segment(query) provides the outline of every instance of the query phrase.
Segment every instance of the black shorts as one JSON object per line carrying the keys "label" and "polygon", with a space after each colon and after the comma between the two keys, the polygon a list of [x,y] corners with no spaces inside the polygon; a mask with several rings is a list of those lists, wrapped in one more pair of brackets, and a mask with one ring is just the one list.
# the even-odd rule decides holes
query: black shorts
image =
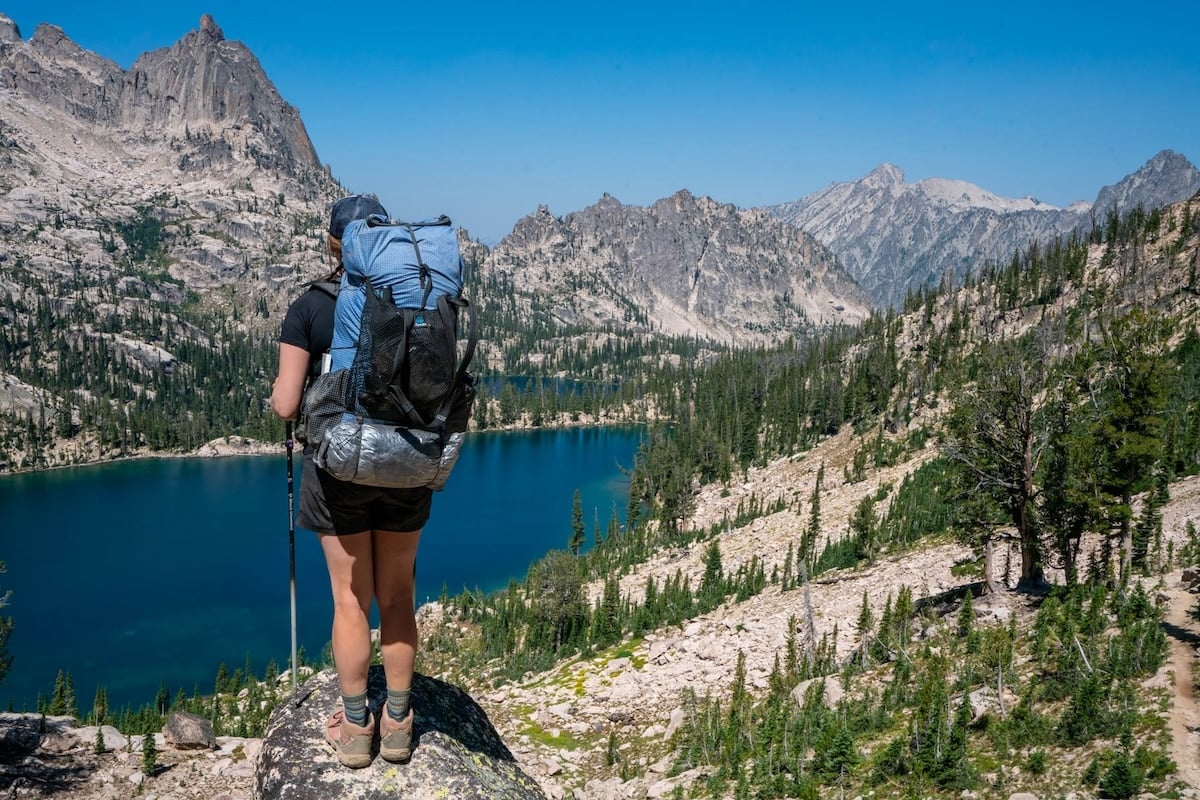
{"label": "black shorts", "polygon": [[299,511],[297,521],[300,526],[321,533],[340,535],[354,534],[370,530],[412,532],[422,529],[430,515],[432,490],[424,487],[409,489],[364,486],[336,479],[314,464],[311,452],[306,452],[303,458]]}

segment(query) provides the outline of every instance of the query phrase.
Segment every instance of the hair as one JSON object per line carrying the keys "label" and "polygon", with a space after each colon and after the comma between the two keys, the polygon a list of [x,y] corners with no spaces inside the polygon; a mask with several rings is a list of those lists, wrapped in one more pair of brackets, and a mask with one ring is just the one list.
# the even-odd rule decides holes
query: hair
{"label": "hair", "polygon": [[327,234],[327,247],[326,254],[328,261],[334,264],[332,271],[326,275],[311,282],[316,283],[323,281],[329,281],[336,282],[340,280],[343,270],[341,241],[330,234]]}
{"label": "hair", "polygon": [[331,234],[327,234],[327,253],[331,261],[336,264],[339,270],[342,265],[342,247],[341,240],[335,237]]}

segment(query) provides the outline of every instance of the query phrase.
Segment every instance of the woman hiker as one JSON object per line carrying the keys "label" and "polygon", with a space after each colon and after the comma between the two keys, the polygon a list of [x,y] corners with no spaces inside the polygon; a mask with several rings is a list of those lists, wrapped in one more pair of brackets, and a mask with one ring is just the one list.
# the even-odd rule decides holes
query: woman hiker
{"label": "woman hiker", "polygon": [[[315,465],[313,443],[304,443],[298,525],[317,532],[328,568],[334,605],[332,647],[342,698],[341,707],[327,720],[326,738],[343,764],[356,769],[370,765],[376,726],[380,735],[379,754],[387,761],[404,761],[410,757],[413,719],[409,701],[417,642],[414,606],[414,567],[421,531],[429,516],[432,491],[427,488],[402,489],[370,487],[337,480]],[[278,376],[273,385],[272,410],[288,421],[297,417],[308,378],[320,373],[322,358],[332,343],[335,301],[326,291],[308,290],[291,304],[281,327]],[[355,194],[338,200],[332,207],[327,250],[338,266],[327,280],[339,281],[342,273],[341,238],[350,221],[387,213],[375,198]],[[387,686],[386,703],[375,713],[368,705],[367,684],[371,650],[369,615],[373,599],[379,608],[382,656]]]}

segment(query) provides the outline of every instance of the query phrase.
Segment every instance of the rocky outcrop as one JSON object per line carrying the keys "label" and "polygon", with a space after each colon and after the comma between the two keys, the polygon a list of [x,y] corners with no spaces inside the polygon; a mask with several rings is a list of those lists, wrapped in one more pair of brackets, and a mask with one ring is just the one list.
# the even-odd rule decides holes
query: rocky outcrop
{"label": "rocky outcrop", "polygon": [[0,13],[0,47],[16,43],[21,41],[21,35],[18,27],[15,22],[5,15]]}
{"label": "rocky outcrop", "polygon": [[[412,698],[415,711],[414,746],[412,758],[404,764],[392,764],[377,757],[367,769],[351,770],[341,765],[323,739],[325,722],[340,700],[335,672],[325,671],[306,682],[299,692],[300,703],[285,702],[276,707],[269,720],[257,766],[255,797],[259,800],[324,800],[335,797],[353,797],[362,800],[381,800],[399,797],[450,797],[462,800],[544,800],[544,795],[533,780],[522,772],[479,705],[455,686],[419,674],[414,677]],[[372,667],[369,678],[369,691],[373,701],[386,695],[386,684],[381,667]]]}
{"label": "rocky outcrop", "polygon": [[683,190],[648,207],[626,206],[607,193],[592,207],[558,218],[544,206],[520,221],[483,264],[482,275],[510,288],[530,306],[547,310],[559,323],[605,326],[618,330],[649,330],[743,344],[783,339],[836,323],[855,323],[866,316],[869,301],[825,248],[811,237],[782,224],[762,212],[741,210]]}
{"label": "rocky outcrop", "polygon": [[1015,251],[1079,230],[1086,231],[1112,209],[1124,213],[1139,205],[1149,210],[1188,198],[1200,188],[1200,173],[1182,156],[1166,150],[1114,186],[1102,188],[1093,205],[1082,201],[1061,209],[1029,197],[1018,199],[1000,197],[968,182],[935,178],[907,184],[903,172],[892,164],[883,164],[859,180],[834,184],[795,201],[764,209],[773,216],[807,231],[836,254],[852,277],[860,283],[877,305],[899,305],[908,291],[935,284],[947,275],[959,279],[991,262],[1007,261]]}
{"label": "rocky outcrop", "polygon": [[57,26],[44,23],[39,25],[28,43],[22,42],[14,24],[5,36],[17,35],[0,52],[0,87],[12,89],[49,107],[57,109],[83,122],[91,124],[111,124],[117,120],[124,73],[116,63],[81,48]]}

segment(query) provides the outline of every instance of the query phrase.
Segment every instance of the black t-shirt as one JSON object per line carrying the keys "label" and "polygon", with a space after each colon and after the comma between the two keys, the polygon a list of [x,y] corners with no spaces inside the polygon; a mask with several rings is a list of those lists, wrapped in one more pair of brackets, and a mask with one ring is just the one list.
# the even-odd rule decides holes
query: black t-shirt
{"label": "black t-shirt", "polygon": [[322,289],[313,288],[301,295],[291,304],[285,316],[281,329],[280,342],[298,347],[305,350],[310,354],[309,375],[319,374],[321,357],[330,348],[333,334],[335,299]]}

